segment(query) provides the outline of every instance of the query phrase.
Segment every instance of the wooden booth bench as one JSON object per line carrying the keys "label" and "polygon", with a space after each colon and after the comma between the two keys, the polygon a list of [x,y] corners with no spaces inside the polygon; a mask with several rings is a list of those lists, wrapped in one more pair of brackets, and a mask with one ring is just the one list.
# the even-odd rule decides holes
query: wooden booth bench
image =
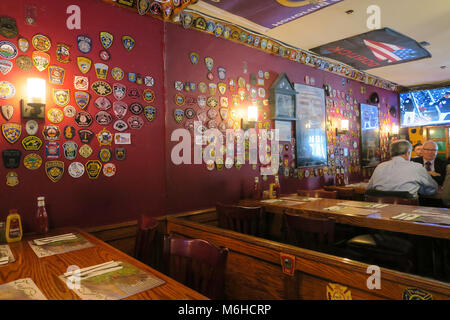
{"label": "wooden booth bench", "polygon": [[[348,259],[301,248],[280,242],[269,240],[219,228],[215,208],[203,210],[191,211],[165,217],[166,231],[187,238],[199,238],[207,240],[218,246],[228,247],[230,251],[227,261],[225,295],[227,299],[349,299],[355,300],[360,299],[450,299],[450,284],[444,282],[384,268],[380,268],[380,275],[379,290],[375,286],[373,270],[368,269],[370,265]],[[293,271],[293,275],[288,275],[289,271]]]}

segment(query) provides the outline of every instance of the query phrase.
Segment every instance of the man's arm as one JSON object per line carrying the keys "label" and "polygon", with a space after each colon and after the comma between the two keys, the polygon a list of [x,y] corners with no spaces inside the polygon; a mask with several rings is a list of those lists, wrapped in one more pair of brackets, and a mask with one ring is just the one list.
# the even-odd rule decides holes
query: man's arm
{"label": "man's arm", "polygon": [[418,193],[424,195],[432,195],[436,193],[438,189],[438,184],[431,176],[426,170],[424,167],[417,167],[417,174],[418,180],[420,187]]}

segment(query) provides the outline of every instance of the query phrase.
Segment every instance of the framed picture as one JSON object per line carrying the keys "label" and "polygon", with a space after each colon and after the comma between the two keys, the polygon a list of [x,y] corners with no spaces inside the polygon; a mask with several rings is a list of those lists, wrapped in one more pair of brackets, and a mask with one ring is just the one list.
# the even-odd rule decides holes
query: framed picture
{"label": "framed picture", "polygon": [[278,120],[296,120],[295,115],[296,111],[296,97],[295,99],[296,92],[292,84],[285,73],[281,73],[274,82],[269,90],[270,93],[269,98],[271,109],[271,118]]}
{"label": "framed picture", "polygon": [[277,118],[291,118],[295,117],[295,96],[285,94],[277,93],[275,94],[276,106],[277,110],[276,115]]}
{"label": "framed picture", "polygon": [[291,133],[292,129],[292,122],[290,121],[285,121],[275,120],[275,129],[278,129],[278,140],[281,141],[288,141],[290,142],[292,137]]}
{"label": "framed picture", "polygon": [[325,96],[324,89],[299,84],[295,84],[294,87],[297,92],[296,97],[296,104],[297,108],[296,113],[296,130],[297,166],[312,166],[327,165],[327,142],[325,126],[326,117]]}
{"label": "framed picture", "polygon": [[380,146],[379,123],[379,110],[377,106],[364,104],[360,104],[361,124],[361,162],[362,166],[368,166],[372,167],[375,166],[381,162]]}

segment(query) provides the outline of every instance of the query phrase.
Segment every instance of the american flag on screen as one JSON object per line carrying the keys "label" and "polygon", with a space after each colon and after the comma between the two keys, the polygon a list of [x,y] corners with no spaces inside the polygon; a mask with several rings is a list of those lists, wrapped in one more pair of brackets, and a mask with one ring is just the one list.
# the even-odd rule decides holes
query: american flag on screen
{"label": "american flag on screen", "polygon": [[399,46],[371,40],[364,40],[365,45],[366,45],[380,62],[386,60],[389,62],[397,62],[403,60],[407,60],[415,58],[417,54],[415,50]]}

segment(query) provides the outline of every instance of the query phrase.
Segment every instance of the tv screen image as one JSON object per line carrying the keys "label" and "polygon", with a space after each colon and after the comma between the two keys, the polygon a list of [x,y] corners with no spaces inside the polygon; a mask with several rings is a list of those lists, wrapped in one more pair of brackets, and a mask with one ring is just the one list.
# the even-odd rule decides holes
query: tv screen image
{"label": "tv screen image", "polygon": [[400,104],[401,126],[404,127],[429,125],[450,124],[450,87],[442,88],[409,92],[400,94]]}

